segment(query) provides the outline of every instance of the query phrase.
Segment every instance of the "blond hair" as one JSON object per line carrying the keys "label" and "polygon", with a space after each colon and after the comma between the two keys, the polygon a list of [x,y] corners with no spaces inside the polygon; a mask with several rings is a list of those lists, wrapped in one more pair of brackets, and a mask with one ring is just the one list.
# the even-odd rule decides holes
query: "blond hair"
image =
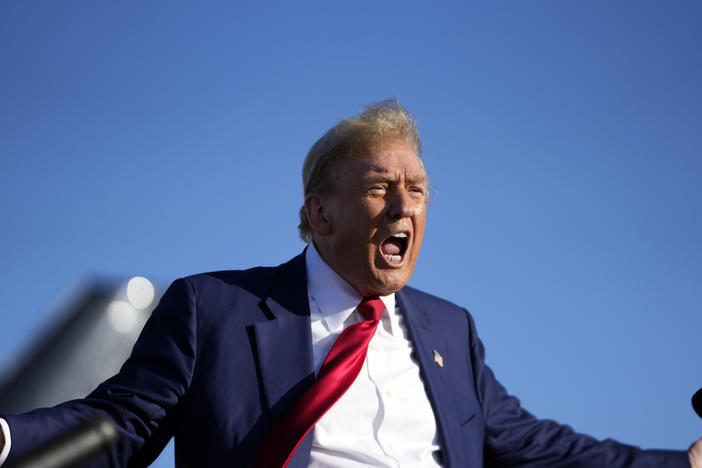
{"label": "blond hair", "polygon": [[[334,190],[335,171],[338,163],[346,158],[367,156],[391,140],[402,140],[412,148],[421,162],[421,146],[417,123],[413,115],[396,100],[391,99],[367,106],[357,118],[346,118],[330,129],[311,147],[304,161],[302,173],[305,200],[309,194],[327,194]],[[312,229],[307,218],[303,204],[299,212],[300,222],[298,226],[301,239],[306,242],[312,242]]]}

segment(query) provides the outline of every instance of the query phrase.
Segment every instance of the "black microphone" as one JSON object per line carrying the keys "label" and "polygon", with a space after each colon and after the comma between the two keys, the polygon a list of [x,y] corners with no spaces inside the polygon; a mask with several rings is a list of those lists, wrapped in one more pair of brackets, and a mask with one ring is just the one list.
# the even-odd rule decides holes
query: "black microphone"
{"label": "black microphone", "polygon": [[701,388],[693,395],[692,400],[692,405],[696,413],[702,418],[702,388]]}
{"label": "black microphone", "polygon": [[4,465],[3,468],[64,468],[75,467],[87,461],[101,451],[106,449],[118,440],[119,434],[113,422],[105,417],[95,417],[84,422],[77,427],[67,431],[46,442],[30,452]]}

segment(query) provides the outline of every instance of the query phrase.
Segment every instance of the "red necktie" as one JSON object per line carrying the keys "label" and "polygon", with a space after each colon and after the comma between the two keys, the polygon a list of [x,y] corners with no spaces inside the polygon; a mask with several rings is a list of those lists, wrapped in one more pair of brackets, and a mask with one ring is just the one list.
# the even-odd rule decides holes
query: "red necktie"
{"label": "red necktie", "polygon": [[356,309],[367,319],[346,328],[337,339],[323,362],[316,381],[273,427],[257,451],[253,466],[257,468],[285,468],[301,442],[315,424],[348,389],[357,377],[364,363],[369,343],[375,332],[381,315],[385,307],[382,301],[377,296],[365,298]]}

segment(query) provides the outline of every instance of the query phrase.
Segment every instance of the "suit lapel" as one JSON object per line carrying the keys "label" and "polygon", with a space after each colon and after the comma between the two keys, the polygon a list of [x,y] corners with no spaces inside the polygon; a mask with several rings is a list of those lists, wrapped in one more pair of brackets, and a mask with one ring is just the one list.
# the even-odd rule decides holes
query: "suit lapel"
{"label": "suit lapel", "polygon": [[314,381],[314,370],[304,256],[304,252],[285,264],[280,266],[268,296],[263,299],[262,307],[269,312],[273,319],[253,324],[259,367],[264,394],[269,410],[270,423],[280,418],[284,412]]}
{"label": "suit lapel", "polygon": [[445,342],[440,332],[430,319],[430,311],[423,310],[419,305],[409,299],[407,292],[400,290],[396,295],[400,310],[405,319],[410,337],[413,344],[413,351],[420,366],[426,390],[435,415],[438,429],[444,462],[444,466],[464,466],[465,462],[461,458],[462,453],[455,444],[460,443],[456,439],[461,432],[460,425],[456,419],[450,387],[449,375],[451,363],[445,347]]}
{"label": "suit lapel", "polygon": [[[260,305],[271,315],[271,320],[253,324],[262,386],[269,412],[269,424],[273,424],[315,381],[306,270],[304,252],[280,267],[269,293]],[[435,350],[445,359],[448,355],[440,332],[430,319],[429,312],[409,299],[407,291],[401,290],[396,295],[400,310],[405,319],[415,355],[420,367],[429,399],[435,414],[445,466],[464,466],[457,438],[462,431],[455,417],[449,379],[450,360],[445,361],[443,368],[435,362]],[[290,467],[304,467],[308,465],[314,428],[302,442],[290,463]]]}
{"label": "suit lapel", "polygon": [[[315,381],[309,305],[307,293],[307,279],[304,252],[289,262],[280,266],[268,296],[262,300],[261,307],[269,313],[271,320],[253,324],[261,382],[268,411],[269,426],[272,426],[285,412]],[[312,442],[312,430],[299,447],[289,466],[307,466]]]}

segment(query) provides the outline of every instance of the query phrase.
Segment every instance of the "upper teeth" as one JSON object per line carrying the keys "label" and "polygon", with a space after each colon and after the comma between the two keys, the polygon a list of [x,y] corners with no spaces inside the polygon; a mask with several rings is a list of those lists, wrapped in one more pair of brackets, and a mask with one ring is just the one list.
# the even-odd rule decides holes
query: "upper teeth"
{"label": "upper teeth", "polygon": [[408,235],[404,232],[401,232],[393,234],[392,235],[391,237],[406,238],[407,236]]}

